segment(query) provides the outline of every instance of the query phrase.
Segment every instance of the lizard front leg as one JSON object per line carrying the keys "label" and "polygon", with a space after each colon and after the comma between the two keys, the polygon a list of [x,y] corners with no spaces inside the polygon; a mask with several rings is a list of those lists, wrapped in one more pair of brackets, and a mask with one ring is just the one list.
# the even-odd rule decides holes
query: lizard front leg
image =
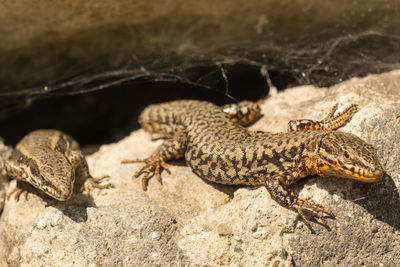
{"label": "lizard front leg", "polygon": [[336,115],[334,115],[337,109],[338,105],[339,104],[335,104],[332,108],[328,114],[323,120],[319,121],[315,121],[306,119],[296,120],[291,120],[289,123],[289,131],[317,130],[334,130],[346,124],[359,109],[358,105],[353,104],[346,108],[344,111],[340,112]]}
{"label": "lizard front leg", "polygon": [[5,161],[4,167],[8,175],[13,178],[17,180],[16,182],[16,186],[12,190],[7,192],[7,199],[9,199],[13,194],[15,199],[15,200],[19,201],[20,195],[23,194],[26,200],[27,196],[27,188],[25,187],[26,183],[29,178],[25,173],[22,167],[18,166],[16,163],[16,159],[17,159],[22,156],[17,150],[14,150],[12,157],[9,160]]}
{"label": "lizard front leg", "polygon": [[14,195],[14,199],[18,202],[20,200],[20,196],[23,195],[23,196],[26,201],[29,188],[29,187],[28,183],[16,180],[16,186],[12,190],[7,192],[6,195],[7,199],[8,199],[13,195]]}
{"label": "lizard front leg", "polygon": [[296,194],[283,183],[279,177],[271,177],[266,180],[265,185],[271,196],[271,197],[281,205],[294,211],[298,213],[308,227],[310,227],[310,222],[306,215],[306,213],[310,214],[315,217],[316,217],[317,221],[325,225],[327,224],[324,216],[334,217],[333,213],[327,210],[321,205],[315,203],[308,199],[303,199],[299,198]]}
{"label": "lizard front leg", "polygon": [[114,186],[110,183],[104,184],[99,184],[110,176],[106,175],[101,177],[92,177],[89,171],[88,165],[85,157],[80,150],[72,150],[67,156],[72,165],[74,166],[75,170],[76,183],[77,183],[80,191],[83,192],[89,193],[95,188],[103,189],[107,188],[111,188]]}
{"label": "lizard front leg", "polygon": [[138,177],[143,174],[142,181],[142,186],[143,190],[147,190],[147,182],[154,174],[158,181],[162,184],[161,176],[160,174],[162,169],[164,169],[168,172],[170,172],[166,163],[166,161],[173,159],[178,159],[183,157],[186,150],[187,140],[187,135],[185,130],[183,126],[178,126],[175,130],[173,137],[165,140],[157,150],[151,155],[147,158],[143,159],[126,160],[122,161],[123,164],[130,163],[135,163],[142,162],[146,164],[138,171],[133,176]]}

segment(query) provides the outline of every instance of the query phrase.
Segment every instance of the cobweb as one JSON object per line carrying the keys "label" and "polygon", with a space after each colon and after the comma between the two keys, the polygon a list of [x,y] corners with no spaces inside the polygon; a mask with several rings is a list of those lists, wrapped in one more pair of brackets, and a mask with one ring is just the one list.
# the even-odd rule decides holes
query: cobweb
{"label": "cobweb", "polygon": [[[105,89],[129,81],[139,80],[150,82],[169,82],[186,84],[212,90],[223,90],[229,97],[229,79],[228,74],[230,67],[240,64],[258,68],[259,73],[270,83],[280,89],[298,85],[311,84],[318,86],[328,86],[351,77],[381,72],[400,67],[400,36],[374,31],[368,31],[363,33],[338,37],[323,43],[316,43],[303,45],[295,44],[260,44],[256,45],[245,43],[228,44],[203,53],[187,53],[170,55],[146,61],[139,61],[135,56],[124,68],[83,76],[78,76],[57,84],[23,89],[17,91],[1,92],[0,96],[20,96],[35,97],[45,95],[76,95]],[[223,88],[214,88],[208,78],[217,76],[225,82]]]}
{"label": "cobweb", "polygon": [[11,113],[24,109],[39,100],[51,97],[74,96],[105,90],[109,90],[127,84],[140,95],[141,85],[146,84],[154,85],[161,84],[180,85],[187,86],[188,90],[199,90],[206,94],[212,92],[225,96],[227,102],[234,102],[244,98],[255,99],[268,95],[270,88],[280,90],[299,85],[313,85],[321,87],[329,86],[349,78],[364,76],[370,73],[379,73],[400,67],[400,36],[374,31],[367,31],[362,33],[342,36],[325,42],[300,44],[252,43],[233,43],[221,45],[202,52],[186,51],[146,60],[132,56],[123,66],[117,69],[71,77],[61,77],[63,81],[52,81],[40,86],[18,90],[0,92],[0,118],[7,118]]}

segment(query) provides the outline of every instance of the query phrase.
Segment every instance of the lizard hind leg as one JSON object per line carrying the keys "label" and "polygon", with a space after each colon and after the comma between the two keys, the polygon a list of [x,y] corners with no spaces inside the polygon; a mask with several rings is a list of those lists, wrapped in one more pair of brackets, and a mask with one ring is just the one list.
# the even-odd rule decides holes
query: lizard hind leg
{"label": "lizard hind leg", "polygon": [[186,150],[187,138],[186,132],[183,127],[177,127],[177,128],[172,138],[166,139],[156,151],[151,155],[147,158],[141,159],[125,160],[120,163],[124,164],[129,163],[145,163],[143,167],[137,171],[134,175],[136,178],[142,175],[142,186],[143,190],[147,190],[147,183],[149,179],[155,175],[158,181],[162,184],[161,175],[162,169],[165,169],[169,174],[170,172],[166,163],[167,161],[174,159],[182,158]]}
{"label": "lizard hind leg", "polygon": [[306,119],[294,120],[289,121],[289,131],[317,130],[334,130],[339,128],[347,123],[359,109],[359,106],[355,104],[350,105],[344,110],[335,115],[336,111],[338,107],[338,104],[335,104],[325,118],[319,121],[310,120]]}
{"label": "lizard hind leg", "polygon": [[249,101],[241,101],[241,102],[234,104],[228,104],[221,107],[222,111],[227,114],[231,121],[243,126],[247,126],[253,123],[259,119],[262,116],[261,111],[260,105],[257,103]]}

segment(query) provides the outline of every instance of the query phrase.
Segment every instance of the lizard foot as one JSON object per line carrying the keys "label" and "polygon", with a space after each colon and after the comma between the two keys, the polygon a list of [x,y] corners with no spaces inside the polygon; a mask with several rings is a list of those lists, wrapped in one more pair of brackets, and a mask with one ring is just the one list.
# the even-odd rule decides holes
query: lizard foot
{"label": "lizard foot", "polygon": [[164,169],[170,174],[171,174],[170,169],[169,171],[168,166],[164,160],[157,156],[150,156],[149,158],[143,159],[125,160],[120,163],[126,164],[127,163],[137,163],[142,162],[146,164],[138,171],[133,176],[138,177],[143,174],[142,181],[142,186],[143,190],[147,191],[147,182],[154,174],[161,185],[162,184],[162,180],[160,174],[162,169]]}
{"label": "lizard foot", "polygon": [[110,183],[104,184],[99,184],[102,182],[108,180],[109,176],[110,175],[107,175],[97,178],[90,177],[85,180],[80,189],[81,192],[84,192],[88,194],[95,188],[102,189],[111,188],[115,187]]}
{"label": "lizard foot", "polygon": [[350,120],[357,111],[359,111],[359,106],[355,104],[349,106],[341,112],[340,112],[335,115],[339,104],[335,104],[331,109],[325,118],[319,121],[309,120],[310,119],[291,120],[289,123],[289,131],[315,130],[334,130],[343,126]]}
{"label": "lizard foot", "polygon": [[297,212],[308,228],[312,229],[310,223],[309,218],[314,218],[319,224],[328,225],[324,217],[335,217],[333,213],[325,209],[322,205],[314,203],[310,198],[302,199],[297,196],[290,188],[281,183],[281,179],[277,176],[276,179],[267,179],[265,185],[270,194],[273,199],[283,206]]}
{"label": "lizard foot", "polygon": [[330,211],[325,209],[321,204],[314,203],[310,198],[302,199],[298,198],[291,206],[291,208],[295,210],[303,220],[308,227],[311,227],[309,219],[306,217],[305,213],[308,213],[312,215],[320,224],[327,225],[327,221],[324,217],[329,216],[327,217],[335,218],[335,215],[331,212]]}

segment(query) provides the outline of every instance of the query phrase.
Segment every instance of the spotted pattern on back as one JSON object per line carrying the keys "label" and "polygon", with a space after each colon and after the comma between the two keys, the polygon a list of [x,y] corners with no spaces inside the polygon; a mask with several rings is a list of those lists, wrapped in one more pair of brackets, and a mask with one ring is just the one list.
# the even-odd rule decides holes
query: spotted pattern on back
{"label": "spotted pattern on back", "polygon": [[[361,140],[359,147],[370,148],[361,139],[346,133],[318,130],[306,130],[283,133],[253,132],[231,121],[227,115],[220,108],[212,103],[192,100],[178,101],[148,106],[139,117],[139,121],[147,131],[168,137],[173,135],[177,125],[182,125],[187,131],[187,146],[185,154],[185,158],[188,164],[196,174],[205,179],[224,184],[246,184],[251,185],[264,184],[265,180],[276,175],[288,174],[288,184],[293,183],[299,178],[306,177],[310,173],[302,173],[301,159],[318,151],[326,143],[335,146],[331,139],[325,138],[325,143],[321,141],[326,135],[337,136],[336,142],[342,142],[345,135],[351,140]],[[354,164],[361,164],[367,168],[371,169],[368,165],[376,165],[376,150],[361,154],[355,149],[351,151],[355,154]],[[366,148],[358,151],[365,152]]]}
{"label": "spotted pattern on back", "polygon": [[148,106],[140,115],[139,121],[146,131],[167,138],[162,144],[150,157],[143,159],[126,160],[122,163],[144,162],[145,164],[134,176],[142,176],[142,187],[146,191],[148,179],[154,174],[161,182],[160,169],[167,169],[166,161],[184,156],[187,163],[198,176],[217,183],[230,184],[265,185],[272,198],[282,205],[296,211],[305,222],[310,225],[306,213],[313,215],[321,224],[326,224],[325,216],[333,217],[333,213],[310,200],[298,198],[287,186],[304,177],[316,174],[328,177],[341,177],[355,179],[366,182],[378,181],[384,173],[377,158],[375,149],[354,135],[331,131],[347,123],[358,109],[358,105],[352,105],[335,116],[336,104],[322,121],[303,120],[290,121],[288,133],[251,132],[234,122],[236,121],[244,125],[250,123],[257,111],[251,115],[247,115],[242,112],[252,105],[236,106],[226,106],[222,109],[211,103],[192,100],[184,100]]}

